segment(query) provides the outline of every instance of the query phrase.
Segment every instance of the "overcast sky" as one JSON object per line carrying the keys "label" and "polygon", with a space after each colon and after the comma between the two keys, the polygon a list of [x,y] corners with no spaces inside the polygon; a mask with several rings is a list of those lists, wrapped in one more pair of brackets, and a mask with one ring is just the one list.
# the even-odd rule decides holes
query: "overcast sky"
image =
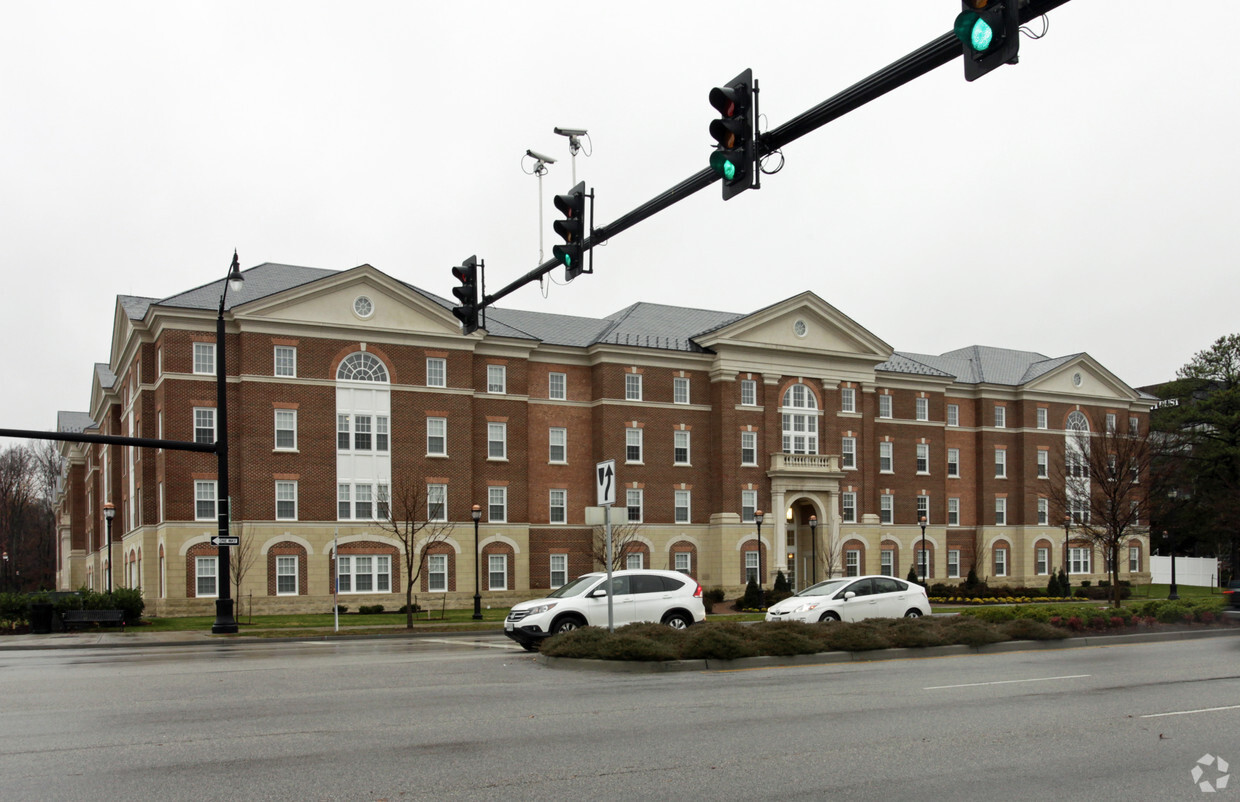
{"label": "overcast sky", "polygon": [[[607,223],[704,168],[710,152],[708,91],[749,66],[760,83],[764,131],[784,122],[950,30],[957,0],[738,2],[120,2],[6,2],[0,5],[0,251],[7,265],[3,324],[11,368],[0,406],[0,428],[51,429],[58,410],[88,411],[93,363],[108,361],[117,294],[163,297],[224,277],[235,246],[245,268],[270,261],[340,270],[365,264],[449,298],[452,265],[475,253],[487,263],[488,290],[496,290],[539,264],[539,184],[525,149],[559,158],[542,181],[545,258],[555,242],[551,196],[572,186],[568,141],[551,133],[554,126],[588,128],[590,155],[577,156],[577,176],[596,192],[595,224]],[[1208,19],[1191,19],[1166,0],[1073,0],[1051,14],[1044,39],[1021,38],[1020,61],[967,84],[959,59],[786,146],[784,170],[726,203],[715,185],[617,236],[595,253],[595,273],[562,287],[562,270],[545,295],[533,284],[506,298],[501,306],[600,317],[640,300],[746,313],[810,289],[898,350],[932,353],[978,344],[1062,355],[1086,351],[1133,387],[1162,381],[1217,337],[1240,330],[1235,187],[1240,185],[1240,75],[1224,33],[1240,27],[1240,3],[1215,4]]]}

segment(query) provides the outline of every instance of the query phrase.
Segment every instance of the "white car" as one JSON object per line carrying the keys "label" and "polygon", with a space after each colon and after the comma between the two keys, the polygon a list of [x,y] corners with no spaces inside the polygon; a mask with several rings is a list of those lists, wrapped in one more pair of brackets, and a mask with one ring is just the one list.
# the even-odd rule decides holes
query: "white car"
{"label": "white car", "polygon": [[[541,641],[552,635],[586,626],[608,626],[608,593],[606,572],[596,572],[582,575],[553,591],[545,598],[522,602],[514,606],[505,620],[505,634],[528,651],[535,651]],[[679,630],[705,619],[701,586],[692,578],[679,572],[651,570],[619,570],[612,573],[612,593],[613,621],[616,626],[637,622],[661,622]]]}
{"label": "white car", "polygon": [[884,575],[828,579],[803,590],[769,608],[765,621],[800,621],[804,622],[859,621],[870,618],[918,617],[932,612],[925,587]]}

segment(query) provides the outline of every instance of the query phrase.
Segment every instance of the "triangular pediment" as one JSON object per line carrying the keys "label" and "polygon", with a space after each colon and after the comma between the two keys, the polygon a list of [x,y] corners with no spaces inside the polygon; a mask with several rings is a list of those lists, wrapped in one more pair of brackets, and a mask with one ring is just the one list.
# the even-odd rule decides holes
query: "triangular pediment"
{"label": "triangular pediment", "polygon": [[888,360],[894,351],[889,345],[813,293],[805,292],[734,321],[716,330],[693,337],[696,343],[717,352],[732,349],[770,349],[839,358],[864,360],[872,365]]}
{"label": "triangular pediment", "polygon": [[363,328],[375,331],[418,332],[434,335],[459,335],[459,324],[450,311],[426,296],[369,265],[363,265],[233,308],[234,315],[241,320],[277,322],[283,324],[305,324],[320,327],[351,329]]}
{"label": "triangular pediment", "polygon": [[1028,381],[1024,388],[1032,392],[1070,395],[1076,397],[1086,396],[1126,402],[1137,401],[1140,397],[1138,393],[1087,354],[1080,355]]}

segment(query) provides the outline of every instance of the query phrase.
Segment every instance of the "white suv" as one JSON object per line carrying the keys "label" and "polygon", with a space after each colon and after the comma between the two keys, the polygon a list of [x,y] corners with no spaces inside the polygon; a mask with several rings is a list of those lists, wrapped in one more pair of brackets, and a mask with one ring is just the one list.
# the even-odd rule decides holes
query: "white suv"
{"label": "white suv", "polygon": [[[512,608],[505,621],[505,634],[528,651],[536,651],[539,643],[547,637],[583,626],[606,626],[608,622],[608,594],[606,572],[584,574],[555,590],[545,598],[519,603]],[[661,622],[679,630],[705,619],[701,586],[692,578],[679,572],[650,570],[621,570],[612,573],[612,589],[613,623],[618,626],[635,622]]]}

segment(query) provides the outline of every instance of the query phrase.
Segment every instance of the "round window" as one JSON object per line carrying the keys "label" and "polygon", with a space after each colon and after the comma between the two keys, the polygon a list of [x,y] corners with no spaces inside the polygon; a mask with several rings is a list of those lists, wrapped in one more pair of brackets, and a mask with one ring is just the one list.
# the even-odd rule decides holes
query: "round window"
{"label": "round window", "polygon": [[1072,380],[1074,387],[1080,387],[1082,384],[1082,377],[1081,373],[1077,372],[1073,374]]}
{"label": "round window", "polygon": [[803,320],[796,320],[793,326],[794,332],[798,337],[803,337],[806,335],[808,328],[806,322]]}
{"label": "round window", "polygon": [[356,298],[353,305],[353,309],[356,315],[361,318],[368,318],[374,313],[374,305],[372,301],[368,296],[363,295]]}

